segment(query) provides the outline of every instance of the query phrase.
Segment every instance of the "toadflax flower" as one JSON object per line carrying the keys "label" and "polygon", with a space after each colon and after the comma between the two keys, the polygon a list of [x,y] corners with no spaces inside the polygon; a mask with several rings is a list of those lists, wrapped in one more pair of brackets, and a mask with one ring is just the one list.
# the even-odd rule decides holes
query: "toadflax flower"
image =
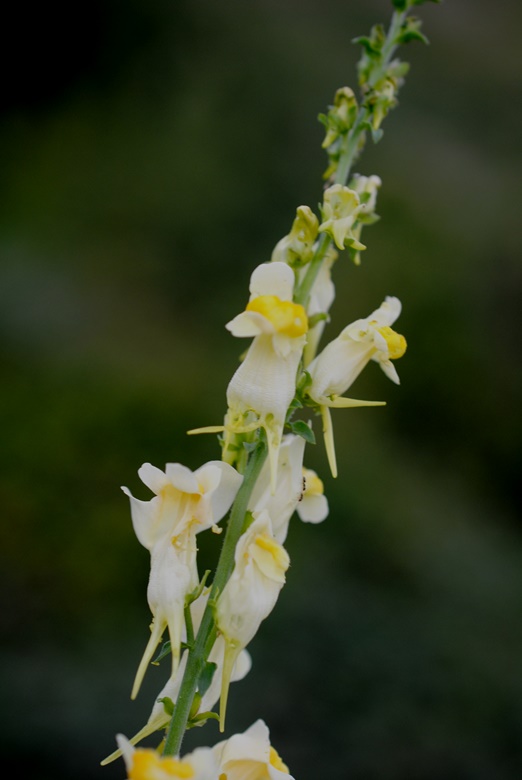
{"label": "toadflax flower", "polygon": [[[319,522],[325,519],[328,513],[328,506],[325,496],[321,495],[321,500],[317,501],[322,483],[314,472],[310,472],[302,467],[305,443],[302,437],[290,434],[283,437],[278,459],[276,488],[273,494],[270,489],[269,465],[265,463],[254,487],[248,506],[250,511],[257,516],[263,511],[267,511],[271,519],[274,538],[279,544],[283,544],[286,538],[291,517],[295,510],[304,522]],[[306,474],[315,475],[315,481],[304,478]],[[317,492],[313,493],[314,487]]]}
{"label": "toadflax flower", "polygon": [[169,756],[161,756],[156,750],[148,749],[134,748],[124,735],[118,734],[117,739],[118,744],[125,761],[128,780],[216,780],[218,773],[218,765],[215,750],[206,747],[198,748],[190,754],[185,755],[182,759]]}
{"label": "toadflax flower", "polygon": [[219,780],[293,780],[290,770],[270,743],[269,731],[266,725],[262,720],[258,720],[242,734],[235,734],[227,740],[217,744],[213,749],[219,768]]}
{"label": "toadflax flower", "polygon": [[[171,676],[157,697],[148,720],[144,727],[133,736],[129,741],[131,745],[135,745],[148,736],[168,726],[172,716],[165,704],[165,700],[169,700],[176,704],[184,674],[188,657],[185,653],[176,671],[175,676]],[[222,682],[225,642],[223,636],[218,636],[207,659],[209,663],[214,663],[216,667],[211,683],[201,698],[196,714],[211,711],[219,699]],[[197,634],[208,599],[210,588],[205,588],[202,594],[190,606],[194,633]],[[239,654],[232,670],[231,682],[235,682],[244,678],[250,670],[252,663],[250,655],[247,650],[242,650]],[[122,755],[121,749],[118,749],[104,759],[100,765],[107,765]],[[183,634],[183,641],[187,637]]]}
{"label": "toadflax flower", "polygon": [[319,232],[324,232],[331,236],[337,247],[341,250],[348,246],[355,250],[360,251],[367,247],[359,242],[352,229],[358,218],[359,213],[365,208],[361,205],[359,195],[354,190],[340,184],[334,184],[325,191],[322,212],[323,220],[319,227]]}
{"label": "toadflax flower", "polygon": [[[367,176],[356,174],[350,182],[350,188],[354,190],[358,195],[361,203],[361,210],[358,215],[357,222],[353,230],[353,234],[359,242],[363,225],[371,225],[378,221],[380,218],[375,211],[377,199],[377,193],[382,184],[380,177],[375,175]],[[360,265],[360,252],[356,250],[353,254],[353,260],[355,265]]]}
{"label": "toadflax flower", "polygon": [[230,381],[227,391],[228,410],[224,424],[225,435],[224,458],[227,459],[227,449],[234,436],[261,428],[265,430],[268,444],[272,491],[275,490],[278,454],[287,410],[295,394],[297,368],[302,354],[308,328],[307,316],[304,307],[292,302],[295,278],[293,270],[286,263],[274,262],[259,266],[252,274],[250,285],[251,298],[245,310],[225,326],[235,337],[254,337],[253,341],[246,354],[245,358]]}
{"label": "toadflax flower", "polygon": [[387,297],[380,307],[365,319],[358,320],[346,327],[337,338],[330,342],[308,367],[311,382],[307,390],[308,395],[321,411],[328,457],[333,476],[337,475],[336,463],[330,412],[330,407],[337,408],[359,406],[382,405],[382,402],[368,402],[342,397],[343,393],[349,388],[370,360],[378,362],[385,373],[393,382],[399,384],[399,378],[392,361],[401,357],[406,349],[406,339],[390,327],[399,316],[401,309],[400,301],[394,297]]}
{"label": "toadflax flower", "polygon": [[223,730],[231,672],[238,654],[249,643],[256,633],[260,624],[270,613],[274,607],[281,589],[285,582],[285,575],[290,563],[286,550],[274,538],[271,521],[267,511],[263,511],[254,521],[240,538],[236,546],[234,570],[216,603],[216,623],[225,640],[226,645],[223,668],[223,678],[220,705],[220,729]]}
{"label": "toadflax flower", "polygon": [[148,463],[139,468],[138,475],[156,496],[148,502],[135,499],[127,488],[121,488],[130,497],[132,522],[139,542],[151,552],[151,568],[147,596],[153,619],[151,635],[138,669],[131,696],[135,698],[148,665],[166,627],[169,631],[172,655],[172,674],[174,674],[179,660],[181,639],[184,623],[184,608],[186,595],[198,585],[196,558],[197,549],[195,538],[197,533],[212,526],[224,516],[230,507],[242,481],[242,477],[231,465],[218,461],[211,461],[194,472],[180,464],[167,464],[165,473]]}

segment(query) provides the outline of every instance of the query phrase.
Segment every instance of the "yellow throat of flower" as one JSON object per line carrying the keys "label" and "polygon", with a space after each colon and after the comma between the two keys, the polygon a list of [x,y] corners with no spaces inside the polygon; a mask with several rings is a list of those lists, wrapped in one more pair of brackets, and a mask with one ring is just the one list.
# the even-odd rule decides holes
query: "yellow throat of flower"
{"label": "yellow throat of flower", "polygon": [[290,560],[288,554],[283,546],[278,543],[272,536],[267,533],[261,533],[256,536],[253,543],[249,547],[249,552],[245,555],[251,555],[264,576],[276,582],[284,583],[285,579],[285,574],[290,564]]}
{"label": "yellow throat of flower", "polygon": [[128,776],[129,780],[167,780],[170,778],[177,780],[191,780],[195,775],[194,770],[190,764],[170,757],[161,757],[154,750],[144,749],[137,749],[133,755],[133,763]]}
{"label": "yellow throat of flower", "polygon": [[309,496],[316,496],[324,494],[324,486],[322,480],[317,475],[315,471],[304,468],[303,467],[304,489],[305,494]]}
{"label": "yellow throat of flower", "polygon": [[281,758],[275,749],[271,746],[270,748],[269,763],[276,769],[283,772],[289,773],[289,769],[287,765],[283,762]]}
{"label": "yellow throat of flower", "polygon": [[396,332],[390,326],[384,326],[376,330],[384,337],[388,346],[389,354],[389,359],[394,360],[400,358],[404,355],[407,348],[406,340],[404,336]]}
{"label": "yellow throat of flower", "polygon": [[289,301],[281,301],[277,296],[265,295],[256,298],[249,302],[245,311],[257,312],[267,319],[274,327],[277,332],[290,337],[296,338],[305,334],[308,329],[308,322],[306,313],[303,306]]}

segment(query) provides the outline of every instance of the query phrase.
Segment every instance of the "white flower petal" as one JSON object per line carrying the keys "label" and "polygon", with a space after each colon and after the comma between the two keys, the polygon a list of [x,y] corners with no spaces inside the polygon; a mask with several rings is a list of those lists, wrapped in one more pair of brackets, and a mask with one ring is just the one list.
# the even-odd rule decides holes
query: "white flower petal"
{"label": "white flower petal", "polygon": [[194,770],[195,774],[193,780],[216,780],[219,769],[217,763],[215,754],[212,748],[206,747],[200,747],[195,749],[192,753],[185,755],[182,759],[183,762],[188,762]]}
{"label": "white flower petal", "polygon": [[276,296],[283,301],[288,301],[292,300],[295,277],[293,270],[286,263],[280,262],[263,263],[255,269],[251,276],[250,285],[251,300],[261,296],[271,295]]}
{"label": "white flower petal", "polygon": [[398,319],[401,312],[402,306],[400,301],[398,298],[391,296],[387,296],[381,306],[368,317],[368,321],[377,320],[379,327],[390,326]]}
{"label": "white flower petal", "polygon": [[129,740],[122,734],[116,734],[116,740],[118,745],[125,762],[127,770],[129,770],[132,768],[134,749]]}
{"label": "white flower petal", "polygon": [[257,515],[266,509],[271,519],[274,536],[281,545],[285,540],[287,535],[289,522],[301,496],[303,484],[302,469],[305,441],[301,436],[285,435],[279,452],[277,467],[277,478],[275,491],[272,495],[270,483],[270,467],[268,462],[265,463],[256,483],[249,502],[249,509]]}
{"label": "white flower petal", "polygon": [[149,463],[144,463],[137,472],[142,482],[155,494],[159,494],[168,483],[168,479],[164,472],[163,472],[158,468]]}
{"label": "white flower petal", "polygon": [[388,378],[393,382],[398,385],[400,384],[400,379],[394,365],[389,359],[385,361],[378,361],[380,366]]}
{"label": "white flower petal", "polygon": [[345,335],[343,331],[338,337],[328,344],[325,348],[312,362],[307,369],[313,379],[308,392],[313,399],[320,402],[332,395],[342,395],[353,383],[371,358],[372,343],[356,342],[349,336]]}
{"label": "white flower petal", "polygon": [[325,495],[314,495],[306,496],[306,492],[297,507],[297,512],[300,518],[303,522],[316,523],[322,522],[328,515],[328,502]]}
{"label": "white flower petal", "polygon": [[142,501],[135,498],[127,488],[122,486],[122,491],[130,498],[131,515],[134,531],[140,543],[146,548],[150,550],[157,540],[158,530],[158,521],[162,500],[157,496],[149,501]]}
{"label": "white flower petal", "polygon": [[270,746],[268,726],[260,719],[242,734],[238,734],[234,735],[224,743],[220,759],[220,765],[225,771],[228,764],[241,761],[256,762],[268,764],[269,760],[269,752]]}
{"label": "white flower petal", "polygon": [[174,487],[182,493],[197,494],[200,492],[197,480],[192,471],[180,463],[168,463],[166,466],[166,475],[169,481]]}
{"label": "white flower petal", "polygon": [[245,338],[255,337],[263,334],[275,334],[275,327],[270,323],[268,319],[258,312],[248,311],[244,311],[239,314],[224,326],[236,337]]}
{"label": "white flower petal", "polygon": [[204,498],[197,509],[204,509],[207,517],[201,517],[200,512],[196,512],[199,521],[208,527],[220,521],[228,511],[235,498],[243,479],[236,469],[228,464],[221,461],[211,461],[194,473],[203,490]]}

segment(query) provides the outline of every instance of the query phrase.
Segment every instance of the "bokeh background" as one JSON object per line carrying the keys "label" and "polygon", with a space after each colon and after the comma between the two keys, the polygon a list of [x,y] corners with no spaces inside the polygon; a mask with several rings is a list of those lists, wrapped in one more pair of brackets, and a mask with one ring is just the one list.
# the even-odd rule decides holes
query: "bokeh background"
{"label": "bokeh background", "polygon": [[[223,327],[245,305],[249,275],[290,227],[296,205],[318,203],[325,162],[317,118],[339,85],[354,85],[358,50],[349,41],[391,14],[387,0],[175,0],[91,0],[67,9],[56,4],[13,6],[4,18],[0,206],[1,477],[2,642],[0,679],[3,695],[2,756],[44,780],[123,778],[123,765],[98,768],[119,730],[129,735],[142,726],[169,667],[152,668],[138,702],[128,702],[131,681],[148,634],[148,556],[133,537],[122,483],[145,499],[135,472],[143,461],[181,461],[193,468],[220,454],[214,437],[185,437],[187,428],[220,422],[227,384],[243,347]],[[399,329],[407,335],[410,349],[398,366],[403,385],[398,389],[371,365],[352,392],[357,397],[388,399],[386,410],[349,410],[334,414],[341,478],[329,478],[322,443],[309,453],[308,463],[322,474],[333,512],[322,527],[293,523],[287,544],[294,565],[275,611],[251,646],[255,669],[231,694],[229,734],[265,717],[276,746],[297,778],[377,780],[519,779],[522,771],[522,528],[516,514],[520,429],[520,215],[520,4],[515,0],[450,0],[420,8],[432,46],[411,45],[401,53],[413,66],[379,146],[369,144],[357,170],[382,177],[378,224],[364,232],[368,249],[358,270],[342,259],[335,268],[338,293],[328,337],[394,293],[405,303]],[[217,727],[212,723],[187,739],[187,746],[218,741]],[[201,539],[203,559],[211,562],[218,538]]]}

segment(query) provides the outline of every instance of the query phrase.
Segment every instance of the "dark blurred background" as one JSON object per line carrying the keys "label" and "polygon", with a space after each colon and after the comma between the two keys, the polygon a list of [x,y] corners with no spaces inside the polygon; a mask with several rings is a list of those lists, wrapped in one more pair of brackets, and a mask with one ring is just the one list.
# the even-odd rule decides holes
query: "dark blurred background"
{"label": "dark blurred background", "polygon": [[[0,668],[4,713],[0,741],[4,764],[23,761],[40,780],[124,778],[122,763],[100,770],[97,762],[114,748],[114,733],[138,731],[168,673],[168,666],[152,669],[137,703],[127,698],[151,619],[145,599],[149,557],[134,539],[122,483],[146,499],[135,472],[142,462],[182,461],[193,469],[220,453],[214,437],[185,437],[186,429],[221,421],[227,384],[243,347],[223,327],[245,305],[249,275],[288,230],[298,204],[316,205],[321,196],[323,130],[316,119],[340,85],[354,85],[358,50],[349,41],[391,15],[387,0],[227,0],[84,0],[71,6],[18,4],[5,13],[0,124],[0,297],[2,464],[0,475],[3,645]],[[520,188],[520,4],[515,0],[450,0],[419,9],[432,46],[410,45],[401,54],[413,67],[379,146],[369,145],[356,170],[383,177],[378,210],[383,220],[363,234],[368,247],[360,269],[341,259],[335,270],[338,294],[328,338],[393,294],[405,304],[397,329],[406,334],[410,350],[397,366],[403,383],[396,389],[373,364],[358,381],[352,395],[389,400],[386,409],[335,412],[340,479],[330,479],[321,443],[307,460],[323,476],[333,512],[325,524],[315,527],[294,522],[287,542],[293,565],[275,611],[251,646],[255,668],[232,692],[227,733],[243,730],[260,716],[270,725],[274,743],[297,778],[377,780],[514,779],[522,774],[522,529],[516,513],[520,428],[519,311],[522,273],[518,260]],[[187,747],[219,740],[213,722],[187,739]],[[218,538],[202,539],[204,563],[212,559]]]}

